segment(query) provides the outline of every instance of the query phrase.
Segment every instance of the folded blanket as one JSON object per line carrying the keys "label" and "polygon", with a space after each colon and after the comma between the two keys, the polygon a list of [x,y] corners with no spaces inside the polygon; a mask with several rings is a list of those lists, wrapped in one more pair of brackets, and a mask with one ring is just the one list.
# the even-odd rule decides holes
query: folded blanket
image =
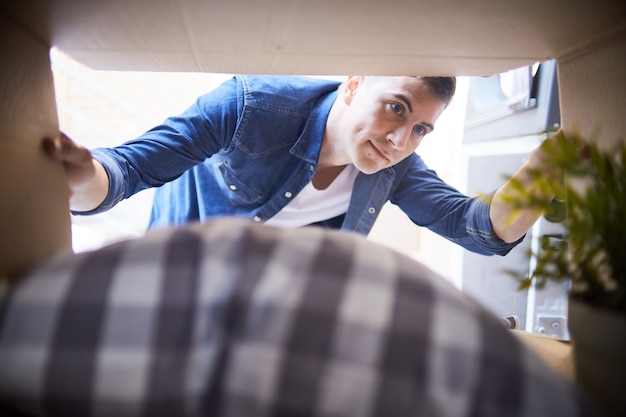
{"label": "folded blanket", "polygon": [[212,223],[151,231],[144,237],[114,244],[86,254],[59,254],[31,271],[7,295],[0,320],[0,403],[33,415],[60,416],[361,416],[593,416],[584,397],[569,382],[550,369],[488,311],[420,263],[358,235],[318,228],[278,229],[238,219],[223,219]]}

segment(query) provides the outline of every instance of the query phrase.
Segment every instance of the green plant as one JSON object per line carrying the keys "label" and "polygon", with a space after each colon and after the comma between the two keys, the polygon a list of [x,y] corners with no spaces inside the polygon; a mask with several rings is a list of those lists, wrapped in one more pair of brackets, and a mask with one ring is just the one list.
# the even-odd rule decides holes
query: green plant
{"label": "green plant", "polygon": [[564,202],[565,212],[564,226],[565,232],[564,241],[547,235],[540,237],[540,251],[528,254],[536,259],[536,269],[528,276],[522,276],[512,273],[520,282],[520,288],[527,288],[534,283],[539,289],[549,281],[560,281],[571,278],[571,296],[603,309],[626,315],[626,142],[620,140],[612,147],[601,147],[597,141],[583,139],[578,133],[565,135],[561,132],[551,140],[546,140],[543,145],[546,162],[563,170],[563,180],[557,180],[538,170],[529,171],[537,188],[532,190],[526,189],[518,182],[514,182],[516,192],[509,196],[509,202],[518,208],[549,208],[549,201],[536,195],[555,195]]}

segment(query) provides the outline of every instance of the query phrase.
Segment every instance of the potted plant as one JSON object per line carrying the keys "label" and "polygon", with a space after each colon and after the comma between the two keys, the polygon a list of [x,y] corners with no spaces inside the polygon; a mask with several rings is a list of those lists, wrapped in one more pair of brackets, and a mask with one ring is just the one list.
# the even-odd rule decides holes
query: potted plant
{"label": "potted plant", "polygon": [[[519,208],[545,208],[549,214],[560,206],[564,209],[563,223],[565,232],[562,240],[549,236],[540,236],[540,251],[529,254],[536,260],[536,268],[527,276],[516,276],[522,289],[535,285],[540,288],[550,281],[571,280],[571,285],[568,300],[569,319],[568,323],[572,340],[576,379],[603,411],[609,416],[626,415],[626,142],[620,141],[610,147],[604,147],[594,140],[586,140],[576,133],[566,135],[561,131],[542,144],[547,162],[564,173],[560,181],[537,170],[529,172],[537,188],[531,191],[515,182],[515,192],[508,196],[510,203]],[[549,201],[536,195],[538,190],[540,195],[556,195],[557,199]]]}

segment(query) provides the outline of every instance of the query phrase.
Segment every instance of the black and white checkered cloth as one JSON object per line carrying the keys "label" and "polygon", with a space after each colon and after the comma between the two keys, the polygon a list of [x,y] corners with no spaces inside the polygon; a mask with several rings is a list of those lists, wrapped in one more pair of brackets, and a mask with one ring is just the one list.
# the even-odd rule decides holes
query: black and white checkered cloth
{"label": "black and white checkered cloth", "polygon": [[593,416],[579,393],[526,348],[488,312],[437,275],[412,259],[353,234],[316,228],[279,229],[226,218],[209,224],[153,231],[143,238],[117,243],[92,253],[58,255],[29,273],[5,298],[0,325],[0,403],[31,415],[62,416],[334,416],[495,416]]}

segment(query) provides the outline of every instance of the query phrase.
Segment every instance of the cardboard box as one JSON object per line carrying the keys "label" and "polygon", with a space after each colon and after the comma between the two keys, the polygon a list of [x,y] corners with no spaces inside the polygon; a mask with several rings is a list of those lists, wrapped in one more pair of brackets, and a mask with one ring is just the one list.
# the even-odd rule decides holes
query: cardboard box
{"label": "cardboard box", "polygon": [[[526,0],[517,2],[444,0],[330,0],[308,1],[272,0],[243,1],[165,0],[21,0],[0,4],[0,277],[13,277],[59,250],[71,250],[67,187],[60,167],[46,159],[41,146],[43,138],[59,134],[48,51],[55,46],[78,61],[96,69],[200,72],[332,75],[345,74],[424,75],[489,75],[547,59],[557,59],[563,128],[578,129],[587,136],[600,129],[599,141],[626,140],[626,3],[622,0]],[[570,354],[559,344],[557,360]]]}
{"label": "cardboard box", "polygon": [[70,223],[67,208],[67,193],[61,169],[48,161],[41,150],[42,138],[59,134],[48,51],[55,46],[76,60],[97,69],[126,70],[267,73],[286,74],[489,75],[547,59],[557,59],[563,128],[579,128],[585,136],[600,129],[599,141],[623,140],[626,132],[626,25],[626,3],[622,0],[526,0],[521,2],[441,0],[362,0],[326,1],[261,0],[257,1],[225,0],[210,1],[198,0],[22,0],[0,4],[0,196],[0,276],[13,276],[57,250],[70,248]]}

